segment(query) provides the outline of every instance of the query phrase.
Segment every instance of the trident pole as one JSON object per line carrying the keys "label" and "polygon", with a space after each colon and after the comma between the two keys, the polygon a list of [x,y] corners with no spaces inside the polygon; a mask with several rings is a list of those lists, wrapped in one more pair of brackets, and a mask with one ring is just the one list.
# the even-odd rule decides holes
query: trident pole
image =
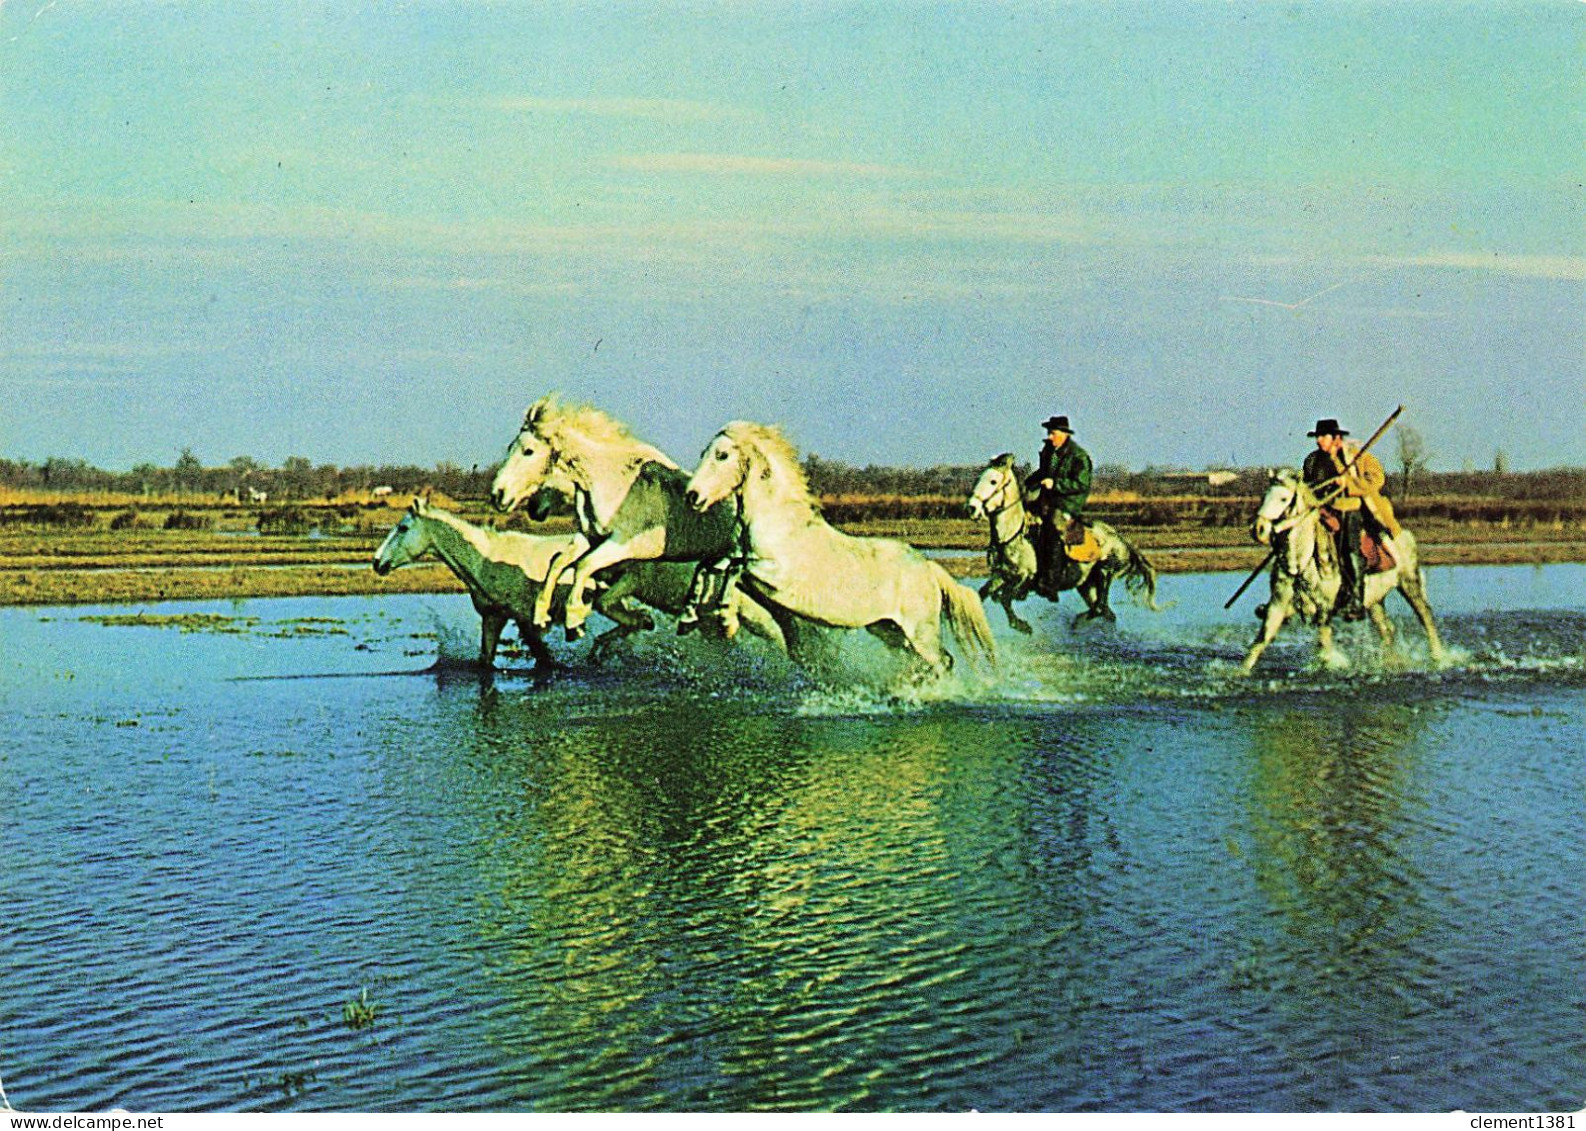
{"label": "trident pole", "polygon": [[[1404,405],[1399,405],[1347,462],[1342,472],[1326,482],[1338,483],[1346,476],[1360,458],[1393,424],[1404,410]],[[1225,610],[1230,608],[1268,565],[1277,551],[1274,546],[1261,562],[1246,578],[1224,605]],[[1332,501],[1343,488],[1339,487],[1328,499],[1318,504],[1318,508]],[[1295,520],[1286,525],[1285,529],[1294,525]]]}

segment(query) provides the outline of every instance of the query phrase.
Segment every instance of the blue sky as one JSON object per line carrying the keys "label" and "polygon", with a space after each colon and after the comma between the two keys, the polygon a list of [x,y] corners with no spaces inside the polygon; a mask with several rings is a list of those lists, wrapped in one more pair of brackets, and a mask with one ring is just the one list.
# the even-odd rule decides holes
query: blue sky
{"label": "blue sky", "polygon": [[212,465],[239,455],[336,463],[493,463],[531,400],[551,389],[602,406],[689,466],[717,427],[735,417],[782,423],[806,451],[861,464],[977,463],[1009,448],[1032,457],[1047,413],[1066,412],[1099,463],[1194,466],[1297,463],[1316,416],[1337,416],[1364,434],[1401,402],[1441,468],[1586,465],[1586,3],[698,3],[160,3],[0,0],[0,458],[78,457],[107,468],[170,462],[185,447]]}

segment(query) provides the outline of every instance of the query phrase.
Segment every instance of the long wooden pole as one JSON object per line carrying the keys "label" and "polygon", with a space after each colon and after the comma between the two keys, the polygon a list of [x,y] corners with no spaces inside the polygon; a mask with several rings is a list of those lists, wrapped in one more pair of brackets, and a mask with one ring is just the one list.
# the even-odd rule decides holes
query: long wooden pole
{"label": "long wooden pole", "polygon": [[[1338,483],[1346,476],[1360,458],[1392,425],[1404,410],[1404,406],[1400,404],[1355,453],[1346,464],[1342,472],[1326,482],[1331,483]],[[1277,551],[1274,546],[1254,570],[1247,577],[1224,605],[1225,610],[1230,608],[1268,565]],[[1318,507],[1332,501],[1344,488],[1340,488],[1324,502],[1318,503]],[[1284,529],[1291,527],[1299,520],[1295,519],[1285,525]]]}

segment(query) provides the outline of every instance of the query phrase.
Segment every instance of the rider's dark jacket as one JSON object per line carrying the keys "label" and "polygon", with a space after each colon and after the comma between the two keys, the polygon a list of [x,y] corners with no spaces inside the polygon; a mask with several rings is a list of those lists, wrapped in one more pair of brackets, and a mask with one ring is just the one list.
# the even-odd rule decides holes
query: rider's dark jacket
{"label": "rider's dark jacket", "polygon": [[[1060,447],[1054,447],[1049,440],[1043,444],[1039,458],[1039,467],[1026,480],[1027,497],[1033,497],[1033,510],[1044,518],[1059,512],[1078,518],[1089,497],[1092,478],[1092,461],[1090,455],[1071,437]],[[1044,488],[1039,485],[1045,478],[1053,481],[1052,488]]]}

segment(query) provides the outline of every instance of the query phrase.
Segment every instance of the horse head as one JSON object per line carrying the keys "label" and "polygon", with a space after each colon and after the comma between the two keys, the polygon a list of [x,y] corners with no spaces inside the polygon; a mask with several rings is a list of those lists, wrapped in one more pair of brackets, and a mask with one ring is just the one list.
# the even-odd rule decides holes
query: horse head
{"label": "horse head", "polygon": [[987,519],[1019,501],[1019,486],[1013,465],[1015,456],[1011,453],[1003,453],[991,461],[981,474],[966,503],[966,507],[972,518]]}
{"label": "horse head", "polygon": [[685,499],[694,510],[701,512],[739,491],[750,474],[751,453],[731,433],[733,426],[729,425],[718,433],[702,452],[701,461],[686,485]]}
{"label": "horse head", "polygon": [[506,458],[493,480],[491,495],[493,505],[500,511],[509,511],[544,485],[556,462],[556,448],[539,432],[550,398],[543,398],[527,412],[522,428],[508,446]]}
{"label": "horse head", "polygon": [[1301,497],[1303,486],[1298,473],[1288,467],[1271,470],[1267,492],[1258,508],[1251,529],[1253,540],[1264,545],[1271,545],[1276,525],[1294,510]]}
{"label": "horse head", "polygon": [[375,574],[385,576],[397,568],[410,564],[429,549],[429,540],[423,519],[429,512],[428,504],[424,499],[416,497],[408,512],[393,527],[375,553],[372,563]]}

